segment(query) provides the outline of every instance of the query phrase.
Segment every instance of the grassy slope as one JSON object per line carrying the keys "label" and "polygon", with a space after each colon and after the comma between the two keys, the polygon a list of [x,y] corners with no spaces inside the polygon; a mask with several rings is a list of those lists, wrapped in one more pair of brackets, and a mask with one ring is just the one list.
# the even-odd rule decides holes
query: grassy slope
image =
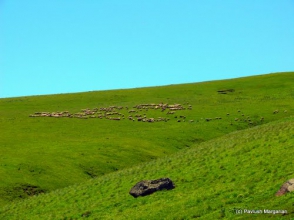
{"label": "grassy slope", "polygon": [[[180,149],[238,130],[250,127],[246,122],[234,121],[234,118],[242,118],[241,114],[249,116],[255,124],[260,124],[259,117],[265,117],[264,123],[280,119],[294,113],[294,96],[294,73],[279,73],[252,77],[218,81],[147,88],[56,95],[0,99],[0,121],[1,125],[0,150],[0,173],[1,177],[0,188],[0,206],[14,199],[28,197],[21,186],[26,185],[38,186],[46,192],[71,185],[89,179],[93,176],[99,176],[144,162],[176,152]],[[73,113],[85,108],[106,107],[112,105],[133,107],[132,106],[143,103],[178,103],[183,104],[187,102],[193,106],[193,110],[188,110],[176,113],[178,115],[184,114],[187,118],[186,123],[178,123],[172,114],[170,122],[152,123],[131,122],[127,120],[117,121],[94,119],[85,120],[65,118],[29,118],[28,115],[38,111],[60,111],[67,110]],[[159,111],[148,111],[148,117],[162,116],[166,118],[167,114]],[[235,89],[235,92],[223,95],[216,92],[221,89]],[[222,120],[214,120],[207,123],[204,118],[222,117]],[[281,110],[278,114],[272,114],[275,109]],[[195,120],[195,123],[187,123],[191,119]],[[287,108],[287,113],[282,112]]]}
{"label": "grassy slope", "polygon": [[[236,132],[199,144],[191,149],[187,149],[170,156],[139,165],[133,168],[115,172],[92,180],[85,183],[69,187],[46,194],[37,196],[5,207],[0,211],[0,219],[76,219],[84,217],[90,219],[198,219],[253,219],[275,218],[288,219],[294,216],[293,192],[280,197],[273,196],[283,182],[294,177],[292,164],[294,152],[294,116],[279,121]],[[174,190],[157,192],[152,195],[135,199],[128,194],[129,189],[138,181],[145,179],[153,179],[162,177],[170,177],[177,186]],[[288,214],[284,217],[280,214],[245,214],[239,215],[235,214],[235,209],[254,209],[287,210]]]}

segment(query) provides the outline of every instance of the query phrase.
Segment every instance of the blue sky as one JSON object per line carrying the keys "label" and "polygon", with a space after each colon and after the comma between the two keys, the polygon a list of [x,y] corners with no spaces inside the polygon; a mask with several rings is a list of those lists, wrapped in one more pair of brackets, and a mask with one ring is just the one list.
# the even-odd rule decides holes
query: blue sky
{"label": "blue sky", "polygon": [[27,0],[0,0],[0,97],[8,97],[88,91],[152,86],[205,81],[294,70],[294,0],[271,1],[267,0],[248,0],[244,1],[228,0],[224,1],[218,0],[150,0],[146,1],[136,0],[61,0]]}

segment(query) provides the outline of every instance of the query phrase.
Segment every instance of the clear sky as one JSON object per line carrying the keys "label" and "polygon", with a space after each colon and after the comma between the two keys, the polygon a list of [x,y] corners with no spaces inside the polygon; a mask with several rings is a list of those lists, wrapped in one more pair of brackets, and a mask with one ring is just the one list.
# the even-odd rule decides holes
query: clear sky
{"label": "clear sky", "polygon": [[25,0],[0,0],[0,97],[8,97],[88,91],[152,86],[205,81],[294,70],[294,0],[288,0],[144,0]]}

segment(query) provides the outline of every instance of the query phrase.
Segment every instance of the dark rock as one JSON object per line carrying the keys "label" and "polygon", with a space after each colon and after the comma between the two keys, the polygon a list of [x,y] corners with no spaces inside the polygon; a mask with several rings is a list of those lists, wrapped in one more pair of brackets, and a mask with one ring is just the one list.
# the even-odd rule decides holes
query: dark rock
{"label": "dark rock", "polygon": [[139,182],[133,187],[132,188],[129,193],[135,198],[136,198],[139,196],[144,196],[149,195],[157,191],[165,189],[168,190],[175,188],[175,186],[173,182],[168,178],[159,178],[161,179],[153,180],[144,180]]}
{"label": "dark rock", "polygon": [[283,184],[279,190],[275,195],[278,196],[280,196],[292,191],[294,191],[294,179],[291,179],[289,180]]}

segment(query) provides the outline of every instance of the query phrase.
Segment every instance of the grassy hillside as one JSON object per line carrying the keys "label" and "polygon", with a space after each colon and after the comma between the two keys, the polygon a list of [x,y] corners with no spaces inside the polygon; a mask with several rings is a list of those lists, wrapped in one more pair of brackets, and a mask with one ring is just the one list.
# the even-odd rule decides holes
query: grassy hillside
{"label": "grassy hillside", "polygon": [[[174,153],[178,151],[234,131],[252,127],[280,119],[293,114],[294,110],[294,72],[272,74],[227,80],[146,88],[92,92],[43,96],[37,96],[0,99],[0,120],[1,126],[0,147],[0,206],[16,199],[22,199],[43,192],[48,192],[132,166]],[[119,113],[124,114],[126,118],[118,121],[86,116],[82,118],[28,117],[36,112],[56,112],[67,111],[71,113],[81,113],[81,109],[92,109],[110,106],[123,106]],[[176,110],[174,114],[167,114],[168,110],[156,109],[135,109],[135,105],[152,103],[181,104],[186,110]],[[135,114],[146,115],[147,118],[167,118],[167,121],[145,123],[137,120]],[[129,115],[136,119],[135,121],[129,120]],[[133,108],[137,113],[128,113]],[[184,120],[179,116],[186,116]]]}
{"label": "grassy hillside", "polygon": [[[294,205],[293,192],[277,198],[275,193],[286,180],[294,177],[292,164],[294,152],[294,116],[279,121],[241,131],[234,132],[212,140],[199,144],[193,148],[183,150],[171,156],[162,158],[127,169],[96,178],[85,183],[69,187],[46,194],[41,195],[16,203],[11,204],[1,209],[0,214],[0,219],[77,219],[81,218],[96,219],[217,219],[225,218],[230,219],[290,219],[294,217]],[[128,194],[131,187],[137,182],[144,179],[157,179],[155,178],[168,177],[174,181],[176,188],[168,191],[161,191],[145,197],[134,198]],[[245,210],[243,209],[256,210],[287,210],[287,215],[275,214],[236,214],[236,210]]]}

